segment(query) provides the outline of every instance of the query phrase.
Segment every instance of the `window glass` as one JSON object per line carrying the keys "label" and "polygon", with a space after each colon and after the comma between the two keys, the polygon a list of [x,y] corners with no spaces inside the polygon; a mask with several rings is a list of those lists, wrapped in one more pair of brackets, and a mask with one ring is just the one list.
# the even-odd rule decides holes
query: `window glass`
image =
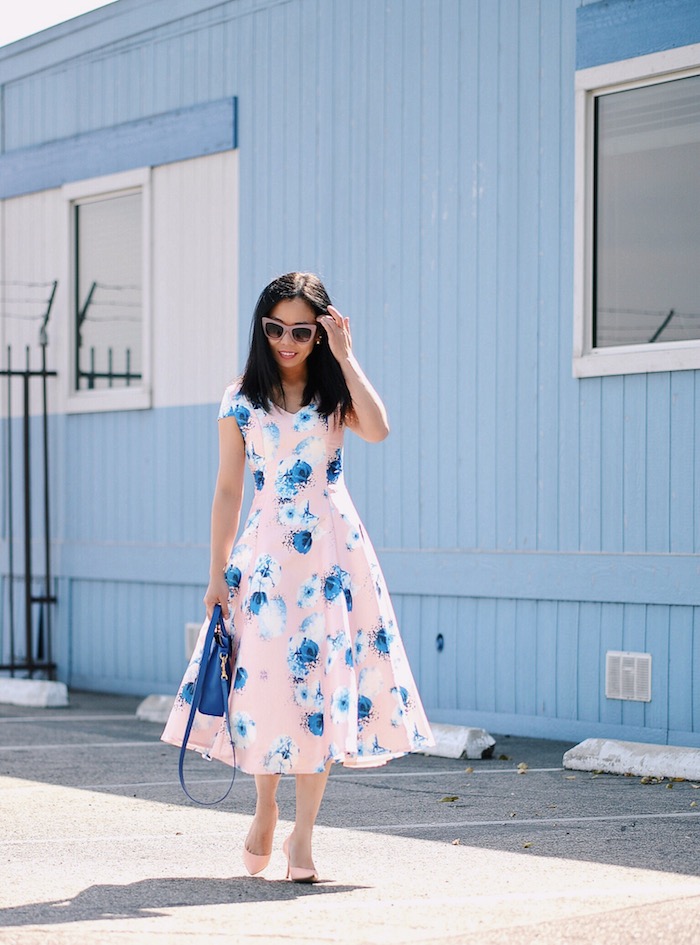
{"label": "window glass", "polygon": [[700,75],[598,96],[595,115],[595,218],[593,347],[679,341],[700,338]]}
{"label": "window glass", "polygon": [[140,386],[142,366],[142,199],[140,191],[81,202],[75,205],[76,262],[76,385],[79,390],[136,387]]}

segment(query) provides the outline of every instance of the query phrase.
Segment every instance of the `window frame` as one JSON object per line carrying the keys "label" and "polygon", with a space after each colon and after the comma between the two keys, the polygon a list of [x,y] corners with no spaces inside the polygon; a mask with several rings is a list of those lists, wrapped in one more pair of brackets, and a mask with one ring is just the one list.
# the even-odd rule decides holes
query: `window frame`
{"label": "window frame", "polygon": [[592,343],[594,260],[594,210],[595,130],[594,123],[595,101],[598,96],[642,87],[677,79],[700,75],[700,43],[576,71],[575,87],[574,316],[573,376],[578,378],[678,370],[700,369],[700,339],[593,348]]}
{"label": "window frame", "polygon": [[[65,267],[68,289],[68,344],[64,364],[67,381],[66,404],[68,413],[77,413],[147,409],[152,406],[152,352],[151,347],[152,321],[151,286],[152,261],[151,230],[151,169],[146,167],[65,184],[62,188],[66,220],[67,248]],[[142,377],[139,386],[90,390],[77,390],[75,346],[76,342],[76,277],[77,253],[75,215],[75,208],[81,201],[105,199],[140,191],[142,202]]]}

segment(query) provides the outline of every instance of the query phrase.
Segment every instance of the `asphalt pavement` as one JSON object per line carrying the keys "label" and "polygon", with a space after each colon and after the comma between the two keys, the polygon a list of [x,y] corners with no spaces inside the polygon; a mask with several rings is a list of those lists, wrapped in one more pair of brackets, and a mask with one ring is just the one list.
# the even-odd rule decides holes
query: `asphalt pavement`
{"label": "asphalt pavement", "polygon": [[[72,692],[70,708],[42,710],[0,706],[0,944],[5,945],[75,945],[173,943],[372,943],[566,945],[573,943],[667,943],[695,945],[700,941],[700,785],[688,781],[643,783],[641,778],[563,770],[562,755],[572,744],[497,735],[493,758],[469,762],[413,755],[376,770],[333,769],[318,824],[314,856],[323,882],[307,887],[285,882],[281,844],[293,819],[294,781],[283,778],[279,794],[281,815],[272,861],[262,877],[248,877],[239,855],[254,805],[254,779],[238,773],[230,798],[214,809],[196,807],[183,796],[177,778],[177,750],[159,741],[161,726],[135,719],[136,699]],[[221,791],[228,770],[189,753],[189,778],[199,792]]]}

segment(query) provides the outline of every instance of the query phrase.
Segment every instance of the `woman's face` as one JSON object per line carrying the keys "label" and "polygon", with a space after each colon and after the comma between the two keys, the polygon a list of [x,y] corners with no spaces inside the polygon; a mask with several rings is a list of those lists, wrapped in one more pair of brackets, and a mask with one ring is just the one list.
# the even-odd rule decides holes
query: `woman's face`
{"label": "woman's face", "polygon": [[281,300],[271,311],[268,317],[263,319],[263,327],[275,361],[282,370],[299,367],[304,363],[311,353],[318,337],[319,326],[316,321],[314,311],[308,303],[300,298]]}

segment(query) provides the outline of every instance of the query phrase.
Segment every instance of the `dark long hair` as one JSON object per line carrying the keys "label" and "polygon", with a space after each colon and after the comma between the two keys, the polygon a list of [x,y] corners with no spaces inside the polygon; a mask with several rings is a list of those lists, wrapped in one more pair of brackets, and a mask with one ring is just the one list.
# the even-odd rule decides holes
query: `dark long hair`
{"label": "dark long hair", "polygon": [[[251,402],[269,411],[273,400],[283,394],[280,373],[263,330],[262,319],[268,316],[280,301],[300,298],[312,308],[316,319],[327,313],[331,300],[320,278],[312,273],[292,272],[276,278],[263,290],[257,302],[253,315],[249,353],[240,388],[241,392]],[[313,345],[313,349],[306,362],[308,375],[303,397],[304,406],[315,400],[319,413],[327,417],[336,414],[342,422],[352,407],[352,399],[339,364],[330,349],[325,331],[319,326],[317,333],[320,343]]]}

